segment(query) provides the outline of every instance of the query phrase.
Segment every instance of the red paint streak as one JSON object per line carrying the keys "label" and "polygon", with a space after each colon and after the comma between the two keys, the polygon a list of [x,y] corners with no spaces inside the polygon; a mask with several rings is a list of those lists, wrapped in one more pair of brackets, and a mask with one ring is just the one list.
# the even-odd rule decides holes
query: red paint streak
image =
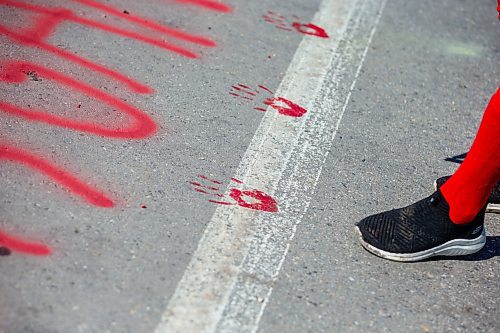
{"label": "red paint streak", "polygon": [[74,194],[80,196],[89,203],[96,206],[108,208],[114,206],[113,201],[107,197],[101,192],[89,186],[66,171],[40,158],[25,151],[12,147],[4,145],[0,145],[0,159],[18,163],[44,174],[67,189]]}
{"label": "red paint streak", "polygon": [[215,42],[205,37],[189,34],[155,22],[142,17],[138,17],[123,13],[123,11],[118,10],[114,8],[92,0],[71,0],[83,4],[87,6],[95,8],[101,11],[148,28],[162,33],[174,37],[174,38],[205,46],[212,47],[216,46]]}
{"label": "red paint streak", "polygon": [[236,86],[232,86],[232,88],[238,91],[240,91],[247,94],[254,96],[256,96],[256,93],[241,88]]}
{"label": "red paint streak", "polygon": [[251,89],[249,86],[239,83],[238,82],[238,86],[248,89]]}
{"label": "red paint streak", "polygon": [[204,175],[200,174],[199,176],[198,174],[198,177],[203,179],[206,180],[211,181],[211,182],[219,185],[223,184],[221,182],[213,179],[211,179]]}
{"label": "red paint streak", "polygon": [[[300,106],[284,98],[280,97],[275,98],[268,99],[263,103],[270,106],[276,110],[281,114],[292,117],[302,117],[308,111]],[[285,106],[281,105],[285,103]]]}
{"label": "red paint streak", "polygon": [[78,121],[48,114],[42,111],[35,111],[18,107],[9,103],[0,101],[0,110],[14,116],[20,117],[27,120],[41,122],[56,126],[108,137],[127,139],[135,139],[148,137],[155,133],[157,126],[153,120],[145,113],[116,98],[97,89],[73,79],[58,72],[32,63],[24,62],[12,62],[4,65],[3,70],[0,74],[0,80],[11,83],[19,83],[27,80],[26,72],[35,71],[38,75],[55,81],[65,86],[73,89],[96,99],[133,118],[134,122],[126,128],[114,129],[109,129],[95,123]]}
{"label": "red paint streak", "polygon": [[207,187],[206,188],[213,191],[220,191],[220,189],[216,187],[212,187],[209,186]]}
{"label": "red paint streak", "polygon": [[268,88],[262,85],[258,85],[258,87],[270,93],[271,94],[273,94],[273,92]]}
{"label": "red paint streak", "polygon": [[4,232],[0,231],[0,247],[5,247],[13,251],[25,254],[37,256],[47,256],[52,253],[51,249],[47,246],[43,244],[30,242],[21,239],[7,234]]}
{"label": "red paint streak", "polygon": [[[277,212],[278,210],[277,203],[272,197],[265,193],[261,191],[257,190],[247,191],[243,191],[236,189],[232,189],[229,195],[236,201],[239,206],[250,209],[263,211],[268,212]],[[250,197],[260,202],[257,203],[250,203],[244,200],[244,197]]]}
{"label": "red paint streak", "polygon": [[322,38],[329,38],[329,37],[325,30],[322,28],[318,26],[311,23],[304,24],[299,22],[293,22],[292,25],[297,31],[303,34],[310,35]]}
{"label": "red paint streak", "polygon": [[212,10],[222,12],[231,12],[232,8],[229,6],[225,4],[218,2],[210,0],[176,0],[177,2],[190,4],[206,8]]}
{"label": "red paint streak", "polygon": [[[62,10],[58,8],[48,8],[40,6],[32,5],[14,0],[0,0],[0,4],[17,8],[48,16],[48,23],[55,19],[57,24],[66,21],[68,21],[84,25],[93,28],[136,40],[164,49],[171,51],[190,58],[196,58],[197,56],[193,53],[182,47],[159,40],[153,39],[145,35],[139,34],[129,30],[119,28],[92,20],[83,18],[76,15],[71,10]],[[34,36],[30,34],[31,42],[35,43],[41,40],[33,38]],[[110,7],[102,6],[111,10],[113,9]],[[49,36],[42,36],[45,38]]]}
{"label": "red paint streak", "polygon": [[217,204],[222,205],[234,205],[233,203],[218,201],[212,200],[208,200],[208,202]]}
{"label": "red paint streak", "polygon": [[243,182],[242,181],[235,178],[230,178],[230,180],[239,184],[243,184]]}
{"label": "red paint streak", "polygon": [[86,59],[41,41],[35,41],[24,35],[10,30],[1,25],[0,26],[0,34],[3,34],[22,45],[40,48],[59,57],[75,63],[89,69],[94,72],[98,72],[126,85],[133,91],[137,93],[146,94],[152,93],[153,89],[136,81],[131,79],[124,75],[99,64],[94,63]]}
{"label": "red paint streak", "polygon": [[267,109],[259,107],[255,107],[254,109],[258,111],[265,112],[267,111]]}
{"label": "red paint streak", "polygon": [[197,182],[191,182],[191,184],[198,187],[202,187],[213,191],[220,191],[220,189],[216,187],[206,186],[203,185]]}

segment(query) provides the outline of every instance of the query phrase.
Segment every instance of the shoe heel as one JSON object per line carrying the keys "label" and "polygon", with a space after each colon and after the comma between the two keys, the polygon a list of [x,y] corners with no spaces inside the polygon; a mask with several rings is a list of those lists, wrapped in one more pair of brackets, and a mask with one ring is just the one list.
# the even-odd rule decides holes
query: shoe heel
{"label": "shoe heel", "polygon": [[486,242],[486,237],[485,228],[483,228],[483,232],[478,238],[470,240],[458,240],[442,249],[438,251],[436,251],[434,255],[451,256],[460,256],[472,254],[477,252],[481,250],[485,246]]}

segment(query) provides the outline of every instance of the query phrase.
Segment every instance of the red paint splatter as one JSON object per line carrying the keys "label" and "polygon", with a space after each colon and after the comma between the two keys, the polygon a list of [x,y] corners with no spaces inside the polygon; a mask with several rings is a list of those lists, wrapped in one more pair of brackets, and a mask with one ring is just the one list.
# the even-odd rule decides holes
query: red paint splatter
{"label": "red paint splatter", "polygon": [[190,4],[206,8],[212,10],[222,12],[231,12],[232,8],[229,6],[223,3],[215,1],[209,0],[175,0],[178,2],[183,3]]}
{"label": "red paint splatter", "polygon": [[[261,191],[257,190],[252,190],[242,191],[238,189],[231,189],[229,196],[235,200],[239,206],[250,209],[263,211],[268,212],[277,212],[278,210],[276,201],[272,197]],[[248,202],[243,198],[248,197],[258,201],[257,203]]]}
{"label": "red paint splatter", "polygon": [[40,256],[49,256],[52,252],[50,248],[44,244],[31,242],[7,234],[7,233],[0,231],[0,247],[4,247],[11,251],[17,252],[29,255]]}
{"label": "red paint splatter", "polygon": [[11,83],[20,83],[27,80],[26,72],[34,71],[40,76],[57,82],[67,87],[100,101],[129,116],[134,120],[132,124],[127,127],[118,129],[109,129],[93,122],[85,122],[73,120],[49,114],[43,111],[38,111],[30,109],[24,109],[8,103],[0,101],[0,110],[8,114],[26,119],[27,120],[41,122],[56,126],[79,131],[113,138],[132,139],[144,138],[152,135],[156,131],[157,127],[154,121],[145,113],[116,98],[97,89],[75,80],[58,72],[32,63],[24,62],[12,62],[2,65],[3,69],[0,73],[0,80]]}
{"label": "red paint splatter", "polygon": [[268,99],[263,103],[270,106],[276,110],[281,114],[292,117],[302,117],[308,111],[300,106],[286,99],[281,97],[274,98]]}
{"label": "red paint splatter", "polygon": [[297,31],[303,34],[310,35],[322,38],[329,38],[329,37],[325,30],[322,28],[314,24],[310,23],[305,24],[303,23],[297,22],[293,22],[292,25]]}
{"label": "red paint splatter", "polygon": [[[261,102],[265,105],[269,106],[278,111],[278,113],[286,116],[295,117],[301,117],[308,112],[306,109],[291,101],[282,97],[275,97],[271,98],[266,98]],[[237,84],[232,86],[232,90],[228,93],[231,95],[245,100],[253,101],[257,99],[256,96],[262,92],[273,94],[273,92],[268,88],[262,85],[258,85],[256,90],[246,85],[241,84]],[[254,111],[255,110],[266,113],[267,109],[262,107],[254,107]]]}
{"label": "red paint splatter", "polygon": [[[278,207],[276,201],[269,195],[257,189],[243,190],[232,188],[230,190],[229,197],[234,202],[209,199],[208,202],[221,205],[237,205],[244,208],[268,212],[278,212]],[[194,190],[200,193],[207,195],[216,196],[221,198],[226,197],[220,193],[220,189],[212,187],[208,185],[204,185],[198,182],[189,182],[194,186]],[[214,180],[199,174],[199,178],[212,182],[216,181]],[[244,185],[243,182],[235,178],[230,178],[231,181],[235,183]]]}
{"label": "red paint splatter", "polygon": [[322,28],[312,23],[304,23],[299,20],[301,19],[294,15],[292,17],[293,20],[289,20],[284,16],[276,13],[272,11],[268,11],[267,13],[263,15],[264,20],[279,29],[287,31],[292,31],[294,30],[300,33],[317,37],[322,38],[329,38],[327,32]]}
{"label": "red paint splatter", "polygon": [[29,153],[29,152],[5,145],[0,145],[0,160],[5,160],[18,163],[46,175],[54,181],[67,189],[74,194],[80,196],[89,203],[96,206],[108,208],[114,206],[114,202],[101,192],[91,187],[75,177],[68,172],[47,161],[42,158]]}

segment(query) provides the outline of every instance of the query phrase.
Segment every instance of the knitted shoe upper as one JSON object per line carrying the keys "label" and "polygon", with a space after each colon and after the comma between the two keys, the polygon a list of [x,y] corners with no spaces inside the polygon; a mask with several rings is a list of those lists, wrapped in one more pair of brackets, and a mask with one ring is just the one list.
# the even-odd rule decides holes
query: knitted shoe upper
{"label": "knitted shoe upper", "polygon": [[449,206],[439,190],[427,198],[406,207],[385,212],[367,217],[357,224],[364,240],[373,246],[381,250],[393,253],[415,253],[433,248],[454,239],[472,239],[478,237],[482,231],[484,220],[484,208],[472,222],[464,225],[454,224],[449,217]]}

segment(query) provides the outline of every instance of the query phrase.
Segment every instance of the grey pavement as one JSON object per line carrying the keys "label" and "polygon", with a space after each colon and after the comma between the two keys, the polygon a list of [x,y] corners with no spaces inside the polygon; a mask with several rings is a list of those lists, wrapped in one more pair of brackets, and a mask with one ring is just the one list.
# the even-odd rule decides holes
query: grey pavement
{"label": "grey pavement", "polygon": [[[155,47],[76,24],[63,23],[49,39],[51,44],[122,72],[156,90],[152,95],[136,94],[112,80],[45,52],[18,45],[0,34],[0,59],[36,62],[79,79],[145,111],[159,125],[159,131],[149,138],[129,140],[114,139],[28,121],[1,113],[0,140],[4,144],[26,150],[66,169],[116,200],[115,208],[97,208],[41,174],[6,160],[0,166],[0,231],[47,244],[54,252],[48,257],[37,257],[15,252],[0,258],[0,333],[104,332],[154,332],[217,206],[205,194],[195,191],[191,182],[200,182],[199,173],[221,181],[221,192],[228,186],[265,113],[253,110],[253,104],[228,94],[232,85],[240,83],[254,87],[261,84],[276,92],[304,35],[276,28],[261,18],[269,9],[290,18],[294,14],[307,23],[318,10],[321,1],[257,1],[227,0],[234,10],[230,13],[219,13],[170,1],[112,1],[105,3],[186,31],[210,37],[218,44],[212,48],[180,43],[201,56],[192,60]],[[444,159],[467,152],[489,98],[498,86],[500,39],[495,0],[425,1],[388,0],[306,215],[300,223],[259,324],[258,332],[500,332],[499,294],[500,216],[487,215],[488,242],[484,250],[471,256],[409,264],[392,263],[367,254],[357,242],[352,225],[368,214],[406,205],[431,193],[434,178],[451,173],[459,166]],[[112,127],[128,121],[101,103],[42,78],[21,84],[0,83],[1,101],[44,109],[54,113],[83,120],[95,119]],[[127,28],[127,23],[72,1],[50,1],[50,6],[63,5],[85,17]],[[0,21],[7,26],[20,28],[31,24],[29,14],[0,5]],[[48,6],[48,0],[31,2]]]}

